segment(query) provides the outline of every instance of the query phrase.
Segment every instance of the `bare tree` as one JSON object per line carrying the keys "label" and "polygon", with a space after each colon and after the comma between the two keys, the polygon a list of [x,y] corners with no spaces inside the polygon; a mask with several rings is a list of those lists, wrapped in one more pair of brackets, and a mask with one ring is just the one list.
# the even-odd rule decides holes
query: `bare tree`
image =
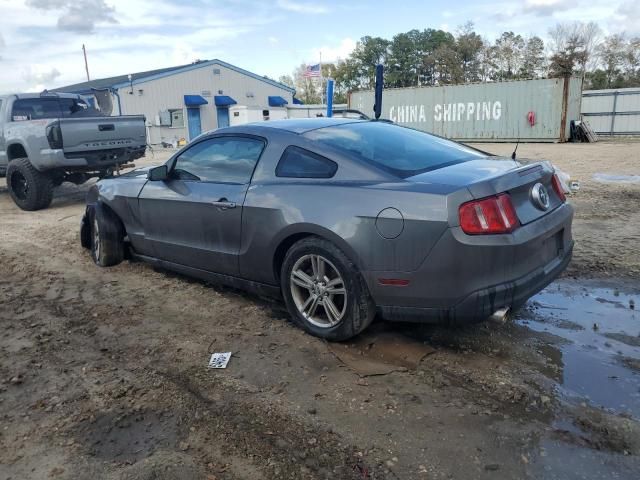
{"label": "bare tree", "polygon": [[510,32],[503,32],[501,36],[495,41],[495,49],[498,79],[503,80],[516,78],[520,70],[523,59],[523,54],[525,43],[521,35]]}
{"label": "bare tree", "polygon": [[571,69],[576,71],[584,76],[586,71],[594,68],[597,60],[595,53],[596,46],[600,43],[602,32],[599,26],[594,22],[585,23],[576,21],[569,23],[558,23],[549,30],[551,53],[551,57],[564,57],[565,60],[571,59],[575,62]]}
{"label": "bare tree", "polygon": [[615,82],[619,76],[622,76],[627,52],[627,44],[624,35],[620,34],[615,34],[606,37],[603,43],[597,49],[598,55],[606,76],[607,88],[613,87]]}

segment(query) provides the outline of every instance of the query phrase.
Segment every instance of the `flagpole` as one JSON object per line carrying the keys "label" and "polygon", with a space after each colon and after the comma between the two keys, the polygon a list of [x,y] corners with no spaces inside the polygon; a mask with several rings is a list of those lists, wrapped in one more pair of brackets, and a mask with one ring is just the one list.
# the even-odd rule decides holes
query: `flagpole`
{"label": "flagpole", "polygon": [[322,66],[322,62],[321,49],[319,52],[319,59],[320,79],[321,99],[321,104],[324,105],[324,98],[323,79]]}

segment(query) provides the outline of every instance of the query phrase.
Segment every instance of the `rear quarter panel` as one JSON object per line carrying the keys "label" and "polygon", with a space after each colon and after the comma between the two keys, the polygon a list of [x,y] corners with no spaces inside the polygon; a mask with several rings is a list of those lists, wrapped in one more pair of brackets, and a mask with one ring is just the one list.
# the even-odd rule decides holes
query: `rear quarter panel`
{"label": "rear quarter panel", "polygon": [[[331,241],[344,251],[361,271],[410,271],[418,268],[448,226],[448,204],[454,191],[457,203],[471,198],[469,192],[458,187],[406,182],[378,175],[344,158],[338,158],[331,152],[320,150],[313,144],[305,144],[303,140],[284,136],[280,138],[271,138],[257,168],[245,199],[242,222],[242,242],[240,252],[240,272],[243,277],[266,283],[276,283],[279,274],[274,267],[274,255],[280,244],[292,236],[300,234],[313,234]],[[275,168],[284,149],[292,143],[338,161],[339,168],[333,179],[300,179],[275,177]],[[381,211],[392,207],[401,213],[402,218],[380,218],[389,229],[401,232],[396,238],[384,238],[376,226],[376,220]]]}

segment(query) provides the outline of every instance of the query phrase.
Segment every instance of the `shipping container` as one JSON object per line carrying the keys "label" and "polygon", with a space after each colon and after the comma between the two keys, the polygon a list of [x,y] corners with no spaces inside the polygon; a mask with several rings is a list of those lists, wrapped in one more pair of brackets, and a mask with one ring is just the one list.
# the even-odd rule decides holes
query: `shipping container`
{"label": "shipping container", "polygon": [[640,88],[625,88],[623,89],[591,90],[584,91],[582,95],[582,117],[598,135],[640,135]]}
{"label": "shipping container", "polygon": [[[564,79],[548,79],[513,81],[432,87],[397,88],[384,90],[382,100],[382,118],[407,126],[457,140],[465,141],[512,142],[517,140],[535,142],[563,142],[569,139],[570,121],[580,119],[582,77],[572,77]],[[374,91],[351,92],[349,99],[349,107],[373,117]]]}

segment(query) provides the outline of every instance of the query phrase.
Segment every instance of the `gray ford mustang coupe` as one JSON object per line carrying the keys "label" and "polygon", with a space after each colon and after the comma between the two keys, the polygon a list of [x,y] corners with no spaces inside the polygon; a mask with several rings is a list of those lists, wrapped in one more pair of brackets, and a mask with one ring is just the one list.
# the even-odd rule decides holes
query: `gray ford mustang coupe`
{"label": "gray ford mustang coupe", "polygon": [[94,261],[101,266],[115,265],[128,257],[206,280],[282,297],[295,323],[314,335],[332,340],[345,340],[363,331],[378,313],[383,319],[454,324],[478,321],[519,306],[558,276],[569,263],[573,246],[571,227],[573,212],[550,163],[521,164],[512,160],[492,156],[458,143],[382,121],[320,118],[276,121],[225,128],[203,134],[172,156],[164,165],[101,180],[89,192],[81,229],[82,245],[91,250]]}

